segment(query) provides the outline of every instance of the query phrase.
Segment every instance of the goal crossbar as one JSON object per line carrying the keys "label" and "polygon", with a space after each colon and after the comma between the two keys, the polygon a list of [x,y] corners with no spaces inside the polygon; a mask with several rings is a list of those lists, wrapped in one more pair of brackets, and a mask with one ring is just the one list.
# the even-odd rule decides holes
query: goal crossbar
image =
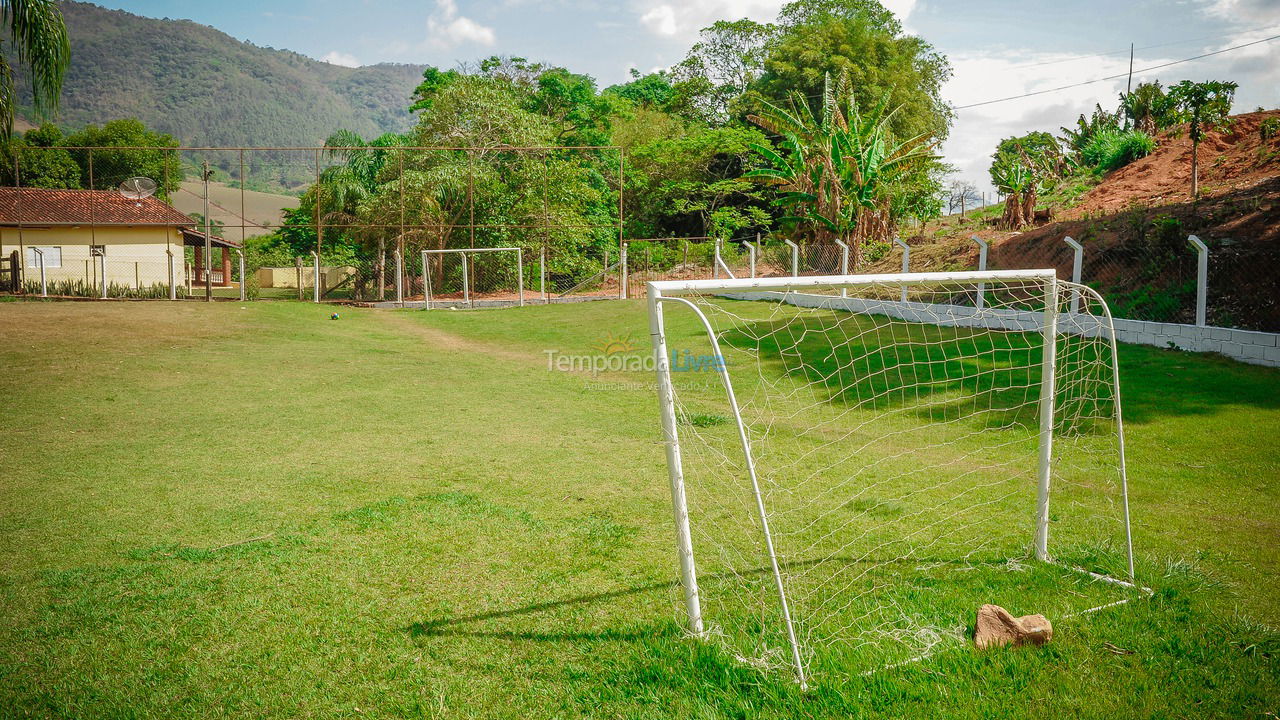
{"label": "goal crossbar", "polygon": [[721,291],[729,292],[754,290],[783,291],[821,287],[838,289],[891,284],[907,284],[920,286],[1005,281],[1048,281],[1056,279],[1056,271],[1049,269],[1034,270],[1008,270],[841,275],[764,278],[714,279],[678,281],[653,281],[646,284],[651,295],[674,296]]}

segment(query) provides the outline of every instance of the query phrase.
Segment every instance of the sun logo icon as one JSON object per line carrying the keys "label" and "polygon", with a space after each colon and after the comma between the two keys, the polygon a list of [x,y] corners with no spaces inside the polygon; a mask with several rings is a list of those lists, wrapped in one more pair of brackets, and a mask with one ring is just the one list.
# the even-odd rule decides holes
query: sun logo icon
{"label": "sun logo icon", "polygon": [[630,334],[618,336],[610,332],[606,337],[592,347],[596,350],[607,356],[623,353],[631,352],[637,349],[631,341]]}

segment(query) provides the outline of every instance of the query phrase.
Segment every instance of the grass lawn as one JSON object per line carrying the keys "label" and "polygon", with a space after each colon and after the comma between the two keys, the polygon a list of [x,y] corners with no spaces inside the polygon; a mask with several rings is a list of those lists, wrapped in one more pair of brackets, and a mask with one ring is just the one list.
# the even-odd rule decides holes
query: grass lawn
{"label": "grass lawn", "polygon": [[[588,303],[467,312],[339,310],[297,303],[0,303],[0,601],[0,717],[168,718],[241,717],[653,717],[1273,717],[1280,708],[1280,520],[1280,371],[1141,346],[1121,348],[1139,578],[1155,590],[1153,598],[1056,623],[1051,645],[978,654],[960,643],[903,668],[833,678],[802,694],[785,672],[762,673],[681,634],[667,480],[650,375],[548,372],[545,349],[585,354],[609,335],[647,344],[647,318],[639,302]],[[945,597],[959,626],[989,597],[982,582],[957,582]],[[672,338],[692,344],[694,327],[673,313]],[[1031,589],[1050,587],[1039,567],[1020,579]],[[995,514],[972,521],[1000,528],[1008,520]]]}

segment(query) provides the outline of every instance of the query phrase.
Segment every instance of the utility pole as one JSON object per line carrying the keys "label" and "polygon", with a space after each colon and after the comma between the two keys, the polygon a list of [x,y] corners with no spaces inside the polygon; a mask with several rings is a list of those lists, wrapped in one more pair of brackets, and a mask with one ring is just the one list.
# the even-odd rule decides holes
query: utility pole
{"label": "utility pole", "polygon": [[211,266],[212,258],[211,228],[209,204],[209,181],[211,173],[207,159],[203,161],[202,176],[204,187],[204,205],[205,243],[204,263],[205,281],[205,302],[211,302],[212,296]]}
{"label": "utility pole", "polygon": [[[1126,90],[1126,102],[1131,93],[1132,85],[1132,78],[1134,59],[1134,45],[1131,41],[1131,47],[1129,69]],[[1125,124],[1124,128],[1127,132],[1129,128],[1129,119],[1127,111],[1125,114]]]}

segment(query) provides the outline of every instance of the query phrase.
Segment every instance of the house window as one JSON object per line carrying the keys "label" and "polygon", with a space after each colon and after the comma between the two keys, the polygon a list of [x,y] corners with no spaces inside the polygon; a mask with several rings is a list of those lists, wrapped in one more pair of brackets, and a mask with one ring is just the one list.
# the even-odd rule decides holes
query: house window
{"label": "house window", "polygon": [[43,246],[38,248],[34,247],[26,247],[27,263],[28,268],[39,268],[40,264],[40,259],[35,251],[38,249],[43,253],[44,268],[58,268],[62,267],[62,249],[58,246],[51,246],[45,247]]}

